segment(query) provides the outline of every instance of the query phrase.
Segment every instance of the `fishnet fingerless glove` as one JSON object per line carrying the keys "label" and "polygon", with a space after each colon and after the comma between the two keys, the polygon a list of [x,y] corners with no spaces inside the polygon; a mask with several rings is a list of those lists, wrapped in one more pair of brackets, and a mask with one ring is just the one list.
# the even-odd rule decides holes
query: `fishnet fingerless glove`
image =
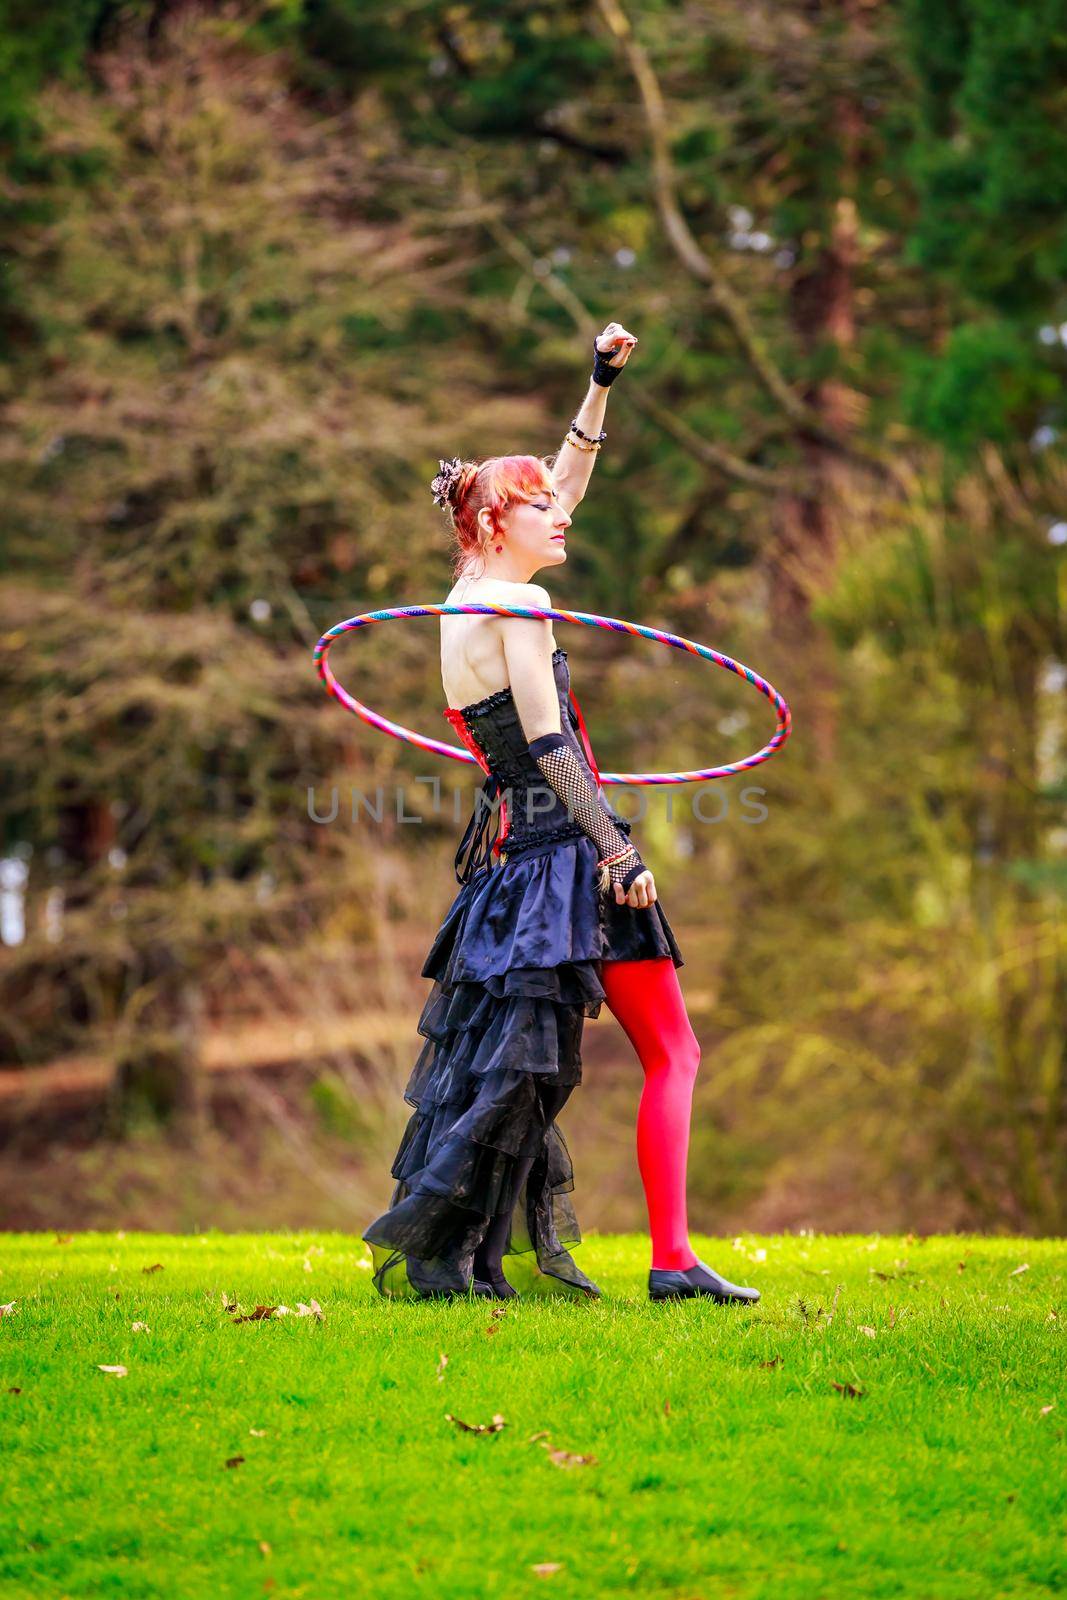
{"label": "fishnet fingerless glove", "polygon": [[583,830],[595,843],[599,851],[598,884],[602,892],[619,882],[625,891],[646,868],[636,849],[599,806],[596,790],[574,751],[562,733],[549,733],[529,743],[529,751],[547,781]]}

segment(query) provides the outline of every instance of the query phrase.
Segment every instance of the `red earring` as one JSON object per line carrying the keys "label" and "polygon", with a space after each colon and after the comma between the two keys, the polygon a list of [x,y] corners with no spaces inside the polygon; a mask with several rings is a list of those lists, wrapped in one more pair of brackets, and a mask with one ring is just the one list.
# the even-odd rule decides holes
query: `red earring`
{"label": "red earring", "polygon": [[497,554],[502,552],[502,548],[501,544],[496,546],[496,550]]}

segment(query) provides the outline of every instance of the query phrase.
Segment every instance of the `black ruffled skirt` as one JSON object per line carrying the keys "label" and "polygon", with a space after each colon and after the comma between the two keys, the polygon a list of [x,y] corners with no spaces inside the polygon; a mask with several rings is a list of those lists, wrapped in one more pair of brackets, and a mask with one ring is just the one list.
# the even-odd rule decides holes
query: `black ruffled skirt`
{"label": "black ruffled skirt", "polygon": [[[606,995],[600,979],[601,960],[684,959],[659,902],[644,908],[621,907],[596,892],[597,847],[584,836],[525,848],[462,885],[431,947],[421,974],[434,981],[417,1026],[425,1041],[403,1096],[414,1109],[391,1168],[396,1184],[389,1208],[362,1233],[374,1259],[374,1283],[390,1299],[467,1292],[475,1251],[493,1217],[510,1208],[510,1235],[504,1257],[505,1274],[516,1289],[529,1293],[596,1293],[568,1250],[582,1238],[571,1198],[575,1180],[567,1146],[556,1123],[545,1116],[539,1087],[572,1088],[581,1082],[581,1044],[585,1018],[598,1016]],[[521,1192],[512,1198],[516,1165],[533,1151],[534,1161]]]}

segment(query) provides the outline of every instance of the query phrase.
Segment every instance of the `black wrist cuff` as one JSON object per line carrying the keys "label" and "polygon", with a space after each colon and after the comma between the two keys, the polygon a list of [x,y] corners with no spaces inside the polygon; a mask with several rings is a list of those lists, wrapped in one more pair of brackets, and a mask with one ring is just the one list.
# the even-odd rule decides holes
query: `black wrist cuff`
{"label": "black wrist cuff", "polygon": [[529,743],[528,748],[530,754],[535,760],[539,757],[561,747],[570,748],[566,739],[562,732],[558,733],[553,732],[540,736]]}
{"label": "black wrist cuff", "polygon": [[644,863],[638,858],[637,864],[628,871],[621,880],[624,891],[628,891],[633,881],[645,871],[647,870]]}
{"label": "black wrist cuff", "polygon": [[606,355],[600,351],[594,338],[593,344],[594,352],[594,362],[592,376],[592,380],[596,385],[609,388],[622,371],[623,367],[614,367],[609,364],[612,357],[618,353],[617,349],[610,351]]}

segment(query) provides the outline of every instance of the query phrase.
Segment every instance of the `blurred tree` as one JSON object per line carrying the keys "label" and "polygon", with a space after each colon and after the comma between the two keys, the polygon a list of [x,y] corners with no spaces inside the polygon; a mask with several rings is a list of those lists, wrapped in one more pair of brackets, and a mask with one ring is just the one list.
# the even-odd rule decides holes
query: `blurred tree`
{"label": "blurred tree", "polygon": [[[95,88],[53,84],[35,103],[42,154],[66,160],[20,190],[24,209],[11,281],[37,342],[17,363],[1,461],[7,508],[2,605],[10,740],[5,744],[3,831],[8,847],[32,840],[30,938],[3,956],[4,1053],[38,1059],[90,1032],[120,1028],[125,1077],[155,1083],[165,1103],[194,1105],[189,1016],[228,999],[228,954],[307,944],[340,912],[362,937],[359,855],[341,828],[315,827],[306,814],[307,786],[396,771],[398,747],[383,740],[368,761],[312,675],[309,652],[323,625],[344,614],[350,600],[401,593],[441,536],[427,493],[422,519],[412,519],[407,500],[431,476],[440,415],[457,402],[488,421],[492,400],[473,364],[452,366],[448,394],[430,354],[411,361],[433,285],[432,240],[374,212],[366,149],[376,136],[343,111],[332,121],[306,112],[288,91],[285,53],[254,51],[208,15],[188,9],[149,38],[140,22],[118,30],[92,64]],[[368,699],[426,690],[425,645],[409,629],[363,677]],[[62,938],[49,938],[43,914],[56,888],[66,896]],[[169,1090],[162,1062],[168,1036],[178,1061]],[[508,426],[508,409],[496,407],[492,427]]]}
{"label": "blurred tree", "polygon": [[[610,433],[562,580],[570,603],[661,622],[757,662],[792,700],[795,741],[766,776],[776,815],[757,831],[660,830],[664,895],[686,892],[692,929],[720,926],[726,943],[713,1074],[703,1087],[695,1193],[718,1208],[728,1187],[789,1186],[798,1163],[892,1192],[899,1216],[925,1185],[961,1224],[1062,1227],[1065,1129],[1062,790],[1062,453],[1057,438],[1063,359],[1062,0],[1014,11],[1002,0],[927,8],[838,0],[750,8],[708,0],[603,0],[583,10],[557,0],[237,0],[227,5],[71,6],[67,21],[18,13],[26,38],[10,46],[6,413],[3,625],[13,739],[5,755],[7,847],[33,841],[29,937],[0,967],[9,1048],[29,1060],[96,1028],[117,1039],[127,1097],[195,1110],[196,1017],[239,1004],[233,973],[321,958],[324,929],[369,936],[360,851],[300,813],[307,778],[386,777],[408,758],[388,741],[357,746],[309,674],[309,646],[339,614],[442,587],[443,528],[424,491],[438,456],[554,447],[585,379],[592,330],[616,316],[641,336],[638,357],[611,395]],[[598,636],[580,647],[603,671],[602,765],[632,725],[656,724],[663,767],[751,750],[753,720],[721,678],[641,665]],[[440,699],[413,629],[390,632],[388,666],[365,671],[366,699]],[[68,896],[62,939],[47,934],[56,888]]]}
{"label": "blurred tree", "polygon": [[[916,79],[916,117],[906,166],[919,200],[908,253],[946,291],[956,311],[943,346],[917,365],[908,401],[912,417],[959,455],[989,437],[1004,443],[1023,429],[1062,424],[1064,348],[1055,328],[1067,312],[1067,137],[1063,113],[1067,49],[1067,2],[1046,0],[1020,8],[1002,0],[957,0],[936,9],[908,0],[903,9],[904,33]],[[1051,339],[1039,342],[1039,323],[1048,320]]]}

